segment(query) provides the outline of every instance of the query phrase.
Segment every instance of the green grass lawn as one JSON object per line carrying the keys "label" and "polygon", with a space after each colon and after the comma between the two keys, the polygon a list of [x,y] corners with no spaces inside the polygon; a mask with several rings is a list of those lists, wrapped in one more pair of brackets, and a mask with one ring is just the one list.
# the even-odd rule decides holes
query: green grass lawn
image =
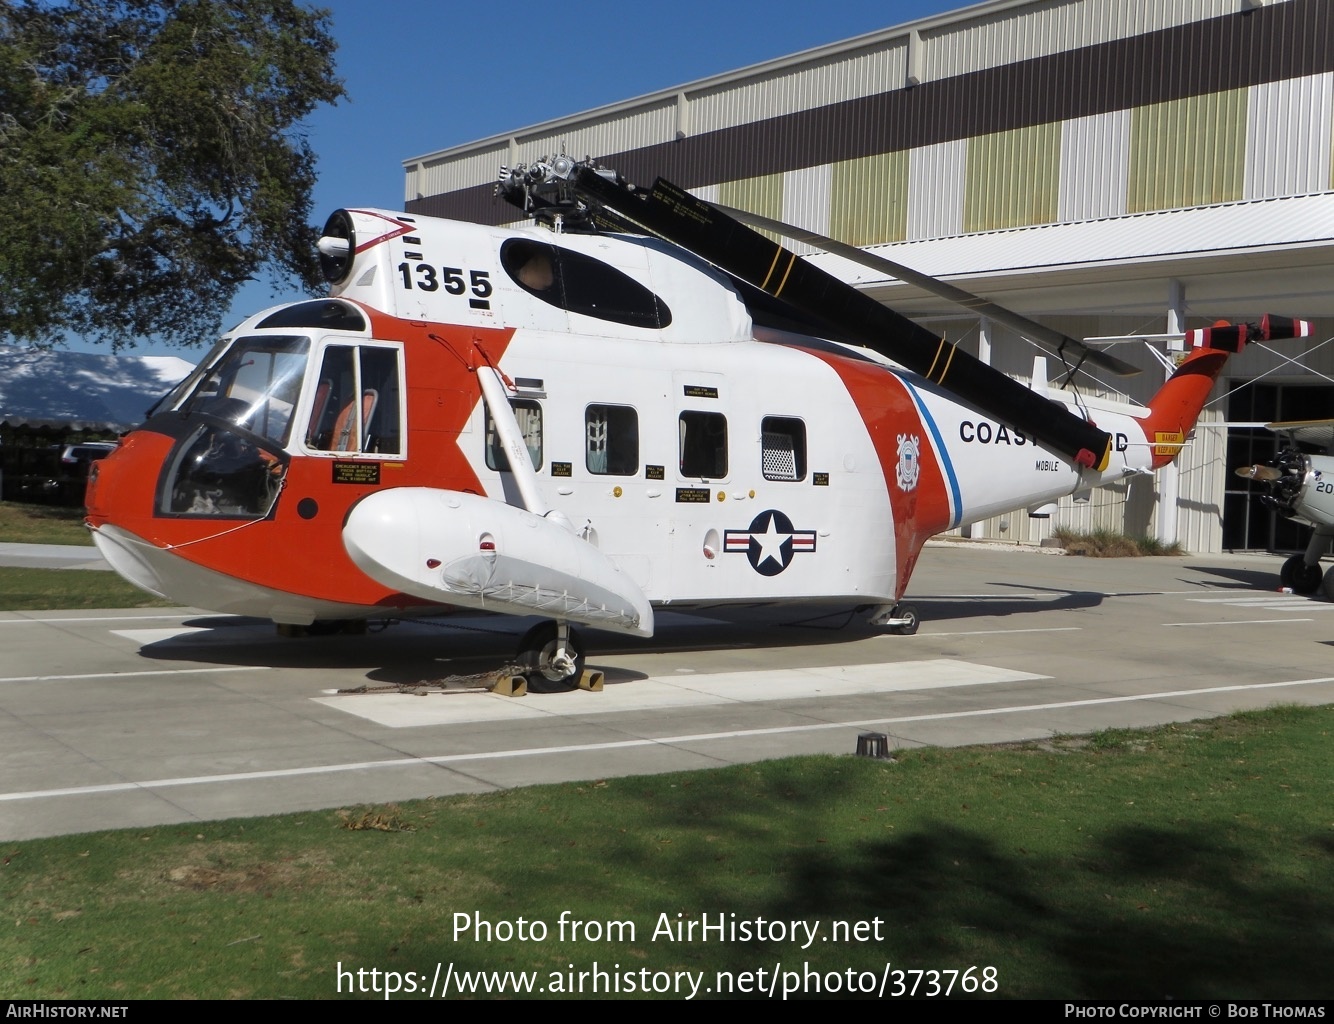
{"label": "green grass lawn", "polygon": [[[171,603],[160,600],[133,586],[114,573],[104,571],[0,567],[0,611],[50,609],[108,608],[165,606]],[[0,502],[0,542],[78,545],[92,546],[92,539],[83,524],[83,510],[53,506]]]}
{"label": "green grass lawn", "polygon": [[[1000,748],[916,749],[885,762],[853,758],[800,758],[699,772],[518,789],[487,795],[0,844],[0,989],[10,998],[328,998],[337,995],[337,965],[369,986],[373,968],[427,988],[438,962],[459,971],[532,972],[535,985],[567,989],[596,966],[623,985],[679,971],[716,988],[719,971],[795,974],[806,985],[879,981],[888,969],[956,971],[955,988],[994,980],[997,996],[1055,998],[1329,998],[1334,985],[1334,804],[1329,771],[1334,708],[1283,708],[1188,725]],[[707,921],[748,924],[752,936],[678,940],[679,928]],[[756,933],[781,921],[787,930],[819,929],[814,942]],[[891,975],[890,986],[941,984],[950,976]]]}
{"label": "green grass lawn", "polygon": [[0,567],[0,611],[23,610],[144,607],[170,606],[172,602],[161,600],[132,585],[113,572],[101,570],[55,569]]}
{"label": "green grass lawn", "polygon": [[89,545],[93,543],[87,529],[83,525],[84,509],[0,501],[0,542]]}

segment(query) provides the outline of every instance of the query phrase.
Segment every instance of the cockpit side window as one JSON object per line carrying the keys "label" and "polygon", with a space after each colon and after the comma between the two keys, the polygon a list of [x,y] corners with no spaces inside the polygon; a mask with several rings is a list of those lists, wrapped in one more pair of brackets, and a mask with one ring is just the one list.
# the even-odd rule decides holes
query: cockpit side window
{"label": "cockpit side window", "polygon": [[583,253],[531,239],[509,239],[501,246],[501,266],[520,288],[545,302],[563,309],[603,320],[641,328],[662,329],[670,325],[673,316],[665,302],[652,291],[620,270]]}
{"label": "cockpit side window", "polygon": [[387,455],[402,455],[401,398],[398,352],[396,348],[349,345],[331,345],[326,348],[317,378],[305,446],[319,451]]}

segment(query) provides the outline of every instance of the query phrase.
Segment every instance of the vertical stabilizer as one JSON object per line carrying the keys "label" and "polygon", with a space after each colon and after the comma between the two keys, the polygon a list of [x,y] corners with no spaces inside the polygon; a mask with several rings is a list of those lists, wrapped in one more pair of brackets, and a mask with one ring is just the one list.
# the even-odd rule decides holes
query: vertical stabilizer
{"label": "vertical stabilizer", "polygon": [[1174,460],[1191,431],[1229,355],[1225,350],[1201,349],[1190,354],[1147,404],[1151,414],[1141,422],[1146,436],[1152,444],[1152,469],[1161,468]]}

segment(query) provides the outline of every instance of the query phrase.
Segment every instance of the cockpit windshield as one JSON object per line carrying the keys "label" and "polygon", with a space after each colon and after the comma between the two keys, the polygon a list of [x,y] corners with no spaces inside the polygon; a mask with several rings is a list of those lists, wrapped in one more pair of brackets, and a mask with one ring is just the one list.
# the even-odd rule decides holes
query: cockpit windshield
{"label": "cockpit windshield", "polygon": [[189,395],[175,408],[183,427],[159,484],[158,506],[160,515],[235,518],[261,518],[271,513],[283,486],[289,459],[285,451],[305,376],[311,341],[296,335],[247,336],[238,340],[210,367],[207,360],[177,391]]}
{"label": "cockpit windshield", "polygon": [[180,407],[181,413],[200,413],[216,417],[282,447],[286,446],[291,431],[293,416],[305,373],[310,342],[307,338],[298,336],[258,336],[239,339],[196,385],[189,397]]}

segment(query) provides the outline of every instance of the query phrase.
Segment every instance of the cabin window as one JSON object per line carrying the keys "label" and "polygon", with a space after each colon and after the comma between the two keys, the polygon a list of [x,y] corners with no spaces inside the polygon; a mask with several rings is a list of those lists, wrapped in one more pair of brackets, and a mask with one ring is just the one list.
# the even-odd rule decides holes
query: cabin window
{"label": "cabin window", "polygon": [[762,421],[762,470],[764,479],[774,481],[800,481],[806,478],[806,437],[804,421],[789,417],[765,417]]}
{"label": "cabin window", "polygon": [[[542,410],[538,402],[529,400],[514,400],[510,405],[535,471],[540,470],[543,464]],[[489,408],[485,412],[486,463],[489,469],[501,472],[510,472],[510,466]]]}
{"label": "cabin window", "polygon": [[629,407],[604,405],[589,405],[586,410],[586,467],[591,474],[635,476],[639,468],[639,444],[637,411]]}
{"label": "cabin window", "polygon": [[402,435],[400,374],[397,348],[347,345],[331,345],[326,348],[317,379],[306,441],[307,447],[321,451],[381,455],[402,455]]}
{"label": "cabin window", "polygon": [[683,477],[705,479],[726,477],[728,469],[727,450],[727,425],[725,416],[720,413],[696,411],[685,411],[680,414],[679,423],[680,457],[680,473]]}
{"label": "cabin window", "polygon": [[503,244],[500,255],[502,266],[511,279],[529,294],[559,308],[608,321],[641,328],[662,329],[670,325],[672,317],[669,308],[655,293],[622,271],[588,255],[544,242],[528,239],[510,239]]}

